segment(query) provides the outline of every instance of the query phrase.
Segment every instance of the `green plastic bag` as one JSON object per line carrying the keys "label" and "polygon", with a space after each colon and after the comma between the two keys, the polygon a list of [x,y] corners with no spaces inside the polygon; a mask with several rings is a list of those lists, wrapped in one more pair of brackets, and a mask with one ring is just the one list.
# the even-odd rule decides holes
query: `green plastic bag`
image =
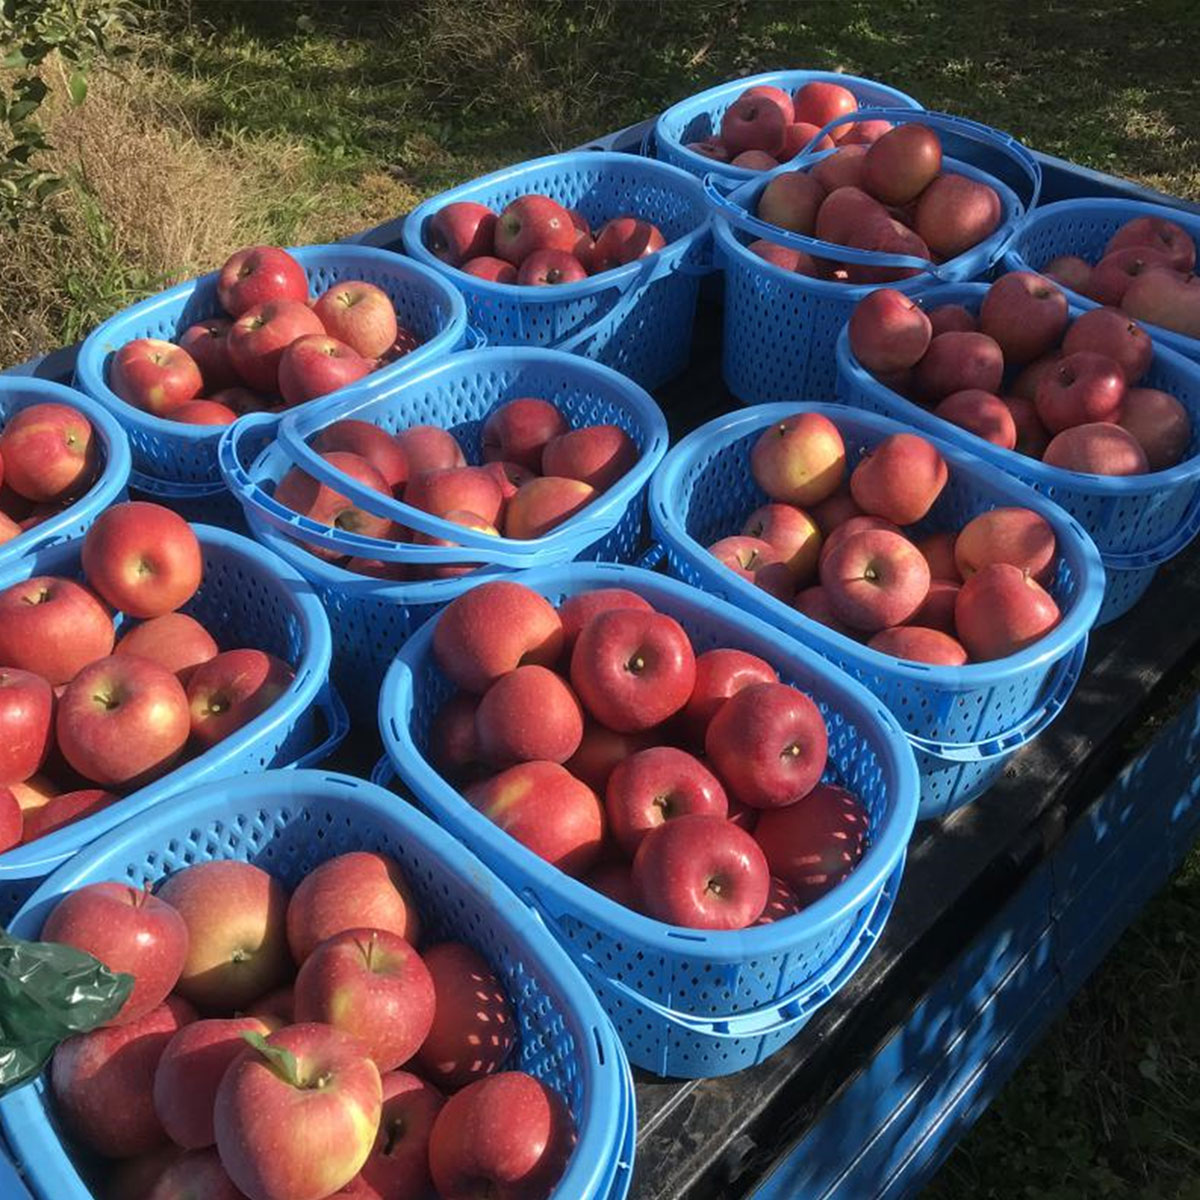
{"label": "green plastic bag", "polygon": [[133,976],[112,972],[88,953],[63,944],[21,941],[0,928],[0,1096],[36,1076],[62,1040],[105,1024],[119,1011],[133,987]]}

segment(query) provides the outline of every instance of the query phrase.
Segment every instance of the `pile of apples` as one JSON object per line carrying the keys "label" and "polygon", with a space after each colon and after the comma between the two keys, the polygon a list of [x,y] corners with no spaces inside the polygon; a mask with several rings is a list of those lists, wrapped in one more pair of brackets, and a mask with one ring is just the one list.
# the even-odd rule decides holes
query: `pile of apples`
{"label": "pile of apples", "polygon": [[[320,432],[313,445],[324,460],[366,487],[465,528],[522,541],[543,536],[591,504],[635,465],[640,454],[634,441],[616,424],[600,424],[571,428],[564,414],[549,400],[525,396],[501,405],[488,416],[482,428],[483,466],[468,466],[460,444],[450,432],[433,426],[414,426],[393,436],[372,423],[353,419],[336,421]],[[317,522],[364,536],[428,546],[454,546],[453,541],[399,527],[388,518],[369,512],[297,467],[288,471],[274,491],[277,501]],[[477,569],[479,564],[417,565],[338,557],[336,552],[309,545],[308,550],[355,573],[406,581],[455,577]]]}
{"label": "pile of apples", "polygon": [[1101,257],[1094,266],[1078,256],[1059,256],[1045,265],[1043,273],[1076,292],[1105,305],[1118,307],[1130,316],[1193,338],[1200,338],[1200,280],[1194,273],[1197,254],[1195,240],[1178,224],[1162,217],[1138,217],[1124,224],[1107,243]]}
{"label": "pile of apples", "polygon": [[[935,130],[918,122],[910,122],[885,132],[869,145],[843,144],[808,170],[789,171],[771,180],[759,195],[757,217],[782,229],[863,250],[908,255],[939,263],[965,253],[995,231],[1004,215],[1000,197],[991,185],[942,169],[942,145]],[[781,269],[813,277],[856,285],[889,282],[914,276],[919,268],[842,263],[758,239],[747,248]]]}
{"label": "pile of apples", "polygon": [[573,283],[654,254],[668,243],[655,224],[630,214],[614,217],[594,231],[580,212],[568,209],[547,195],[530,193],[512,201],[498,214],[483,204],[463,200],[443,206],[428,220],[427,247],[440,261],[489,282],[535,286],[550,286]]}
{"label": "pile of apples", "polygon": [[31,405],[15,413],[0,431],[0,547],[64,509],[85,493],[95,479],[98,467],[99,445],[88,417],[70,405],[51,402]]}
{"label": "pile of apples", "polygon": [[[109,509],[96,521],[83,540],[81,555],[86,584],[70,578],[37,576],[0,591],[0,852],[31,841],[102,809],[224,739],[266,710],[293,680],[293,668],[263,650],[248,648],[222,650],[199,622],[177,610],[193,596],[202,581],[202,551],[193,531],[180,516],[158,505],[132,501]],[[119,640],[112,610],[124,613]]]}
{"label": "pile of apples", "polygon": [[203,320],[187,328],[176,343],[154,338],[138,338],[122,346],[112,358],[108,383],[113,392],[128,403],[161,418],[192,424],[226,426],[246,412],[282,410],[350,385],[416,348],[421,343],[414,332],[399,324],[392,301],[382,289],[364,281],[342,280],[316,298],[310,298],[305,270],[285,249],[256,245],[233,253],[218,273],[217,296],[226,315]]}
{"label": "pile of apples", "polygon": [[440,671],[460,689],[438,711],[430,729],[429,756],[472,806],[539,857],[634,911],[671,924],[699,929],[730,930],[784,919],[820,897],[853,871],[865,850],[870,818],[860,801],[843,788],[820,781],[827,765],[828,731],[821,711],[808,695],[780,681],[774,667],[756,655],[726,647],[697,653],[682,625],[631,590],[611,587],[577,594],[556,607],[521,583],[490,580],[457,597],[438,618],[432,645]]}
{"label": "pile of apples", "polygon": [[526,1072],[501,1070],[517,1039],[512,1003],[491,965],[471,947],[458,941],[422,941],[423,918],[399,863],[384,854],[359,851],[332,857],[305,876],[290,895],[279,880],[249,862],[213,860],[172,873],[153,893],[119,881],[88,884],[64,895],[45,921],[41,939],[75,946],[135,980],[129,998],[109,1025],[62,1042],[52,1058],[49,1087],[68,1133],[109,1162],[110,1192],[122,1200],[320,1200],[334,1194],[369,1200],[432,1197],[467,1200],[484,1195],[545,1200],[562,1174],[575,1138],[571,1119],[559,1095]]}
{"label": "pile of apples", "polygon": [[1070,471],[1109,476],[1136,475],[1169,468],[1184,458],[1191,440],[1191,421],[1186,407],[1169,392],[1138,386],[1154,360],[1154,344],[1145,329],[1115,307],[1094,308],[1071,322],[1065,293],[1051,280],[1027,271],[1003,275],[988,288],[977,317],[959,305],[943,305],[928,312],[896,290],[879,289],[858,303],[847,328],[850,346],[860,363],[891,389],[929,407],[936,414],[994,444]]}
{"label": "pile of apples", "polygon": [[[858,101],[852,92],[842,86],[828,82],[814,81],[800,87],[792,94],[772,85],[755,85],[745,90],[724,113],[718,134],[706,140],[686,144],[686,148],[705,157],[750,170],[769,170],[793,158],[831,121],[858,110]],[[893,128],[888,121],[869,120],[839,126],[823,138],[815,149],[829,149],[835,144],[867,146]]]}
{"label": "pile of apples", "polygon": [[1052,527],[1038,514],[1023,507],[1001,507],[978,515],[958,532],[946,531],[923,536],[910,529],[926,517],[949,480],[948,466],[933,444],[912,433],[889,435],[859,461],[847,478],[846,448],[836,425],[823,415],[806,412],[773,425],[759,436],[749,456],[753,478],[772,501],[749,514],[740,535],[722,538],[708,550],[730,570],[806,616],[892,657],[946,666],[1003,658],[1037,641],[1058,624],[1061,612],[1046,588],[1056,569],[1056,540]]}

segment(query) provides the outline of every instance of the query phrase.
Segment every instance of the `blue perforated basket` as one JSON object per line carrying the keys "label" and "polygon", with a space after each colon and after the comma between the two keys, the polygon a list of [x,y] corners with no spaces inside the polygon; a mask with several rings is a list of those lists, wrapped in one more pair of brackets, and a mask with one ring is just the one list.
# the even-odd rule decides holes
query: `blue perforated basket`
{"label": "blue perforated basket", "polygon": [[86,492],[60,512],[0,546],[0,571],[21,558],[61,541],[83,535],[102,510],[124,496],[130,472],[130,453],[127,439],[116,419],[97,402],[73,389],[35,377],[0,375],[0,429],[21,410],[36,404],[51,403],[69,405],[88,417],[101,449],[97,476]]}
{"label": "blue perforated basket", "polygon": [[[223,314],[217,295],[217,276],[215,272],[177,286],[114,315],[94,330],[81,346],[76,364],[75,384],[114,413],[129,434],[135,471],[185,500],[204,502],[222,491],[215,453],[223,427],[196,426],[155,416],[121,400],[107,385],[111,354],[130,341],[144,337],[174,340],[197,321]],[[403,358],[383,367],[362,381],[363,386],[380,386],[462,344],[467,318],[461,296],[439,275],[386,250],[344,243],[290,249],[308,276],[311,291],[318,295],[340,280],[363,280],[382,288],[394,302],[399,319],[421,339],[422,344]]]}
{"label": "blue perforated basket", "polygon": [[907,843],[916,818],[918,777],[911,753],[895,718],[857,683],[762,622],[674,580],[633,566],[579,563],[531,571],[519,580],[556,604],[571,595],[602,587],[630,588],[684,625],[698,652],[719,646],[741,648],[771,661],[784,681],[805,690],[819,704],[829,727],[830,756],[826,779],[844,784],[862,800],[870,816],[869,849],[850,877],[801,913],[771,925],[731,933],[674,928],[628,910],[546,863],[472,808],[424,757],[432,718],[454,689],[433,664],[431,620],[408,641],[388,672],[380,698],[380,731],[393,768],[437,821],[483,859],[537,911],[597,992],[633,1063],[661,1075],[695,1078],[728,1074],[763,1060],[795,1035],[811,1015],[852,975],[877,941],[898,889]]}
{"label": "blue perforated basket", "polygon": [[[642,389],[606,367],[560,352],[528,348],[491,348],[451,357],[384,392],[360,394],[288,428],[289,444],[277,439],[260,452],[254,444],[252,419],[228,431],[220,448],[222,468],[233,492],[240,498],[253,533],[308,577],[329,610],[334,636],[334,677],[354,715],[374,722],[378,688],[387,665],[409,634],[444,604],[475,581],[473,577],[400,583],[362,577],[311,555],[291,539],[296,536],[364,557],[419,563],[481,561],[484,569],[543,565],[577,558],[628,561],[645,545],[645,493],[651,473],[667,449],[667,430],[660,410]],[[638,444],[642,456],[634,469],[587,508],[544,537],[526,542],[473,533],[368,492],[371,505],[397,515],[409,527],[442,531],[464,548],[425,547],[378,541],[331,530],[299,516],[275,502],[270,492],[297,458],[313,467],[305,438],[320,425],[350,414],[376,421],[391,431],[430,422],[451,430],[471,461],[480,461],[482,422],[493,409],[513,398],[531,395],[552,399],[574,425],[599,422],[620,424]],[[335,485],[356,497],[362,492],[334,472]]]}
{"label": "blue perforated basket", "polygon": [[[994,467],[1038,490],[1072,515],[1087,530],[1101,552],[1107,577],[1104,601],[1096,623],[1103,624],[1125,614],[1148,588],[1159,565],[1183,550],[1200,531],[1200,366],[1156,342],[1154,360],[1142,385],[1170,392],[1189,410],[1193,434],[1184,460],[1167,470],[1139,476],[1109,477],[1071,472],[987,442],[901,396],[878,382],[852,355],[847,332],[842,331],[837,349],[839,399],[844,403],[883,414],[940,437],[975,454]],[[977,311],[988,288],[985,284],[940,287],[921,294],[921,302],[929,308],[953,302]],[[1072,305],[1072,316],[1079,316],[1081,309]]]}
{"label": "blue perforated basket", "polygon": [[[628,1192],[632,1166],[629,1131],[636,1118],[628,1064],[610,1024],[568,960],[534,917],[488,869],[413,807],[373,784],[342,775],[306,770],[264,773],[199,788],[112,831],[50,877],[19,913],[11,928],[18,937],[36,938],[49,911],[64,893],[89,883],[112,880],[154,885],[168,874],[198,862],[233,859],[254,862],[293,889],[307,872],[332,856],[356,850],[382,851],[397,859],[416,896],[428,940],[452,938],[471,944],[496,970],[515,1009],[519,1040],[510,1062],[544,1081],[564,1097],[575,1124],[578,1142],[551,1200],[621,1200]],[[67,1148],[44,1077],[0,1099],[0,1122],[38,1200],[90,1200],[87,1178],[100,1161]]]}
{"label": "blue perforated basket", "polygon": [[26,1187],[23,1179],[15,1166],[5,1153],[0,1152],[0,1195],[7,1200],[31,1200],[30,1194]]}
{"label": "blue perforated basket", "polygon": [[[699,276],[709,270],[709,218],[702,190],[695,178],[672,167],[632,155],[613,152],[577,151],[534,160],[490,174],[424,201],[410,214],[403,227],[404,248],[412,257],[445,274],[465,297],[472,322],[492,344],[551,347],[581,354],[614,368],[652,390],[683,370],[689,358]],[[508,202],[528,193],[542,193],[581,213],[594,229],[613,216],[633,215],[657,224],[668,244],[654,255],[578,282],[545,287],[493,283],[441,263],[425,246],[429,218],[450,202],[473,201],[500,211]]]}
{"label": "blue perforated basket", "polygon": [[[294,762],[317,763],[346,735],[348,724],[341,705],[328,686],[331,646],[329,624],[322,606],[304,579],[284,562],[253,541],[214,527],[196,526],[203,555],[203,578],[198,592],[181,610],[199,619],[224,649],[251,647],[271,652],[293,666],[296,677],[266,712],[198,756],[101,811],[27,844],[0,854],[0,923],[12,914],[36,884],[75,853],[128,818],[142,814],[197,784]],[[81,579],[81,539],[51,547],[0,571],[0,591],[39,574]],[[318,728],[317,717],[323,718],[324,730]]]}
{"label": "blue perforated basket", "polygon": [[672,106],[658,117],[653,128],[652,140],[644,149],[659,159],[702,178],[711,175],[726,181],[743,181],[754,177],[757,172],[715,161],[686,148],[687,143],[705,140],[719,132],[721,120],[725,112],[748,87],[770,85],[792,93],[810,81],[835,83],[850,90],[858,99],[860,108],[898,108],[921,109],[922,105],[909,95],[881,83],[851,75],[812,70],[770,72],[733,80],[701,92]]}
{"label": "blue perforated basket", "polygon": [[[859,301],[880,284],[848,284],[812,278],[770,264],[748,249],[749,242],[761,237],[821,257],[887,266],[919,267],[922,273],[887,285],[909,294],[939,279],[967,280],[984,275],[1000,258],[1040,195],[1041,171],[1035,159],[1010,136],[964,118],[890,110],[885,115],[895,123],[918,122],[939,130],[948,154],[951,147],[976,148],[987,158],[988,171],[955,158],[943,159],[948,170],[988,183],[1000,195],[1004,218],[994,233],[964,254],[939,265],[909,256],[857,250],[780,229],[751,216],[760,193],[772,177],[790,170],[805,170],[828,153],[803,154],[789,164],[742,185],[728,197],[710,180],[708,198],[718,213],[714,221],[715,256],[725,276],[723,376],[732,394],[744,404],[759,404],[807,398],[833,399],[836,385],[835,345],[839,333]],[[1031,192],[1025,201],[995,173],[1000,170],[1023,174]]]}
{"label": "blue perforated basket", "polygon": [[[1123,199],[1080,198],[1060,201],[1040,208],[1032,214],[1006,252],[1004,269],[1039,271],[1053,259],[1065,255],[1077,255],[1096,265],[1108,241],[1124,224],[1138,217],[1159,217],[1175,222],[1187,231],[1200,249],[1200,214],[1194,206],[1187,209]],[[1156,342],[1194,358],[1200,358],[1200,339],[1146,323]],[[1072,303],[1083,309],[1098,307],[1096,302],[1060,284]]]}
{"label": "blue perforated basket", "polygon": [[1058,565],[1050,589],[1064,615],[1058,627],[1032,646],[1008,658],[953,668],[904,661],[870,648],[807,617],[731,572],[705,548],[740,529],[747,515],[767,500],[748,469],[751,448],[765,428],[800,411],[820,413],[837,424],[846,446],[849,469],[876,443],[907,428],[882,416],[831,405],[781,404],[758,407],[708,423],[680,442],[668,455],[651,486],[651,520],[673,573],[764,618],[785,635],[810,646],[859,681],[895,713],[913,747],[921,776],[921,818],[938,817],[958,808],[988,788],[1014,753],[1049,725],[1068,700],[1082,670],[1089,632],[1099,609],[1105,578],[1099,555],[1080,523],[1048,500],[948,442],[931,438],[949,465],[949,481],[928,517],[916,529],[918,535],[961,527],[978,513],[1002,506],[1024,506],[1041,514],[1053,526],[1058,546]]}

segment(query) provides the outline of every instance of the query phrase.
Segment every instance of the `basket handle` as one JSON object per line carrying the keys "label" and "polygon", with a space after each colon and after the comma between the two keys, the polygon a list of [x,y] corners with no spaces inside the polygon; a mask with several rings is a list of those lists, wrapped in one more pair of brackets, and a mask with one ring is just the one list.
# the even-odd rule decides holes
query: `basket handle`
{"label": "basket handle", "polygon": [[946,760],[963,763],[976,763],[1008,755],[1034,739],[1050,725],[1068,701],[1083,671],[1088,642],[1086,635],[1058,662],[1044,698],[1022,721],[1003,733],[974,743],[947,743],[908,734],[909,741],[915,749]]}
{"label": "basket handle", "polygon": [[[494,537],[454,525],[366,488],[325,462],[299,438],[296,455],[307,472],[376,514],[398,519],[405,525],[454,541],[455,546],[426,546],[378,539],[325,526],[284,506],[262,488],[245,465],[245,440],[253,433],[262,430],[264,416],[274,423],[270,414],[249,414],[225,429],[218,444],[218,464],[229,487],[245,507],[251,507],[262,520],[290,538],[320,546],[340,556],[354,556],[377,560],[429,566],[474,563],[522,568],[531,565],[531,560],[545,549],[555,534],[523,542]],[[609,531],[600,515],[574,526],[571,532],[589,544]]]}
{"label": "basket handle", "polygon": [[[868,910],[860,915],[841,945],[827,963],[820,980],[807,980],[768,1005],[722,1018],[701,1018],[649,999],[629,985],[610,976],[604,977],[603,986],[619,994],[624,1001],[649,1010],[661,1019],[705,1036],[735,1038],[766,1036],[792,1026],[812,1013],[836,993],[859,968],[876,944],[893,906],[902,875],[904,855]],[[557,927],[531,890],[526,887],[520,895],[552,930]],[[580,956],[599,972],[604,969],[588,953]]]}
{"label": "basket handle", "polygon": [[[1035,207],[1040,196],[1042,179],[1041,168],[1030,152],[1010,135],[969,119],[936,112],[906,109],[877,108],[857,110],[829,121],[793,159],[770,171],[737,185],[727,196],[721,191],[711,173],[704,179],[704,188],[710,203],[733,226],[784,246],[806,251],[820,257],[877,266],[916,267],[940,279],[951,278],[940,266],[920,257],[860,250],[782,229],[761,220],[747,211],[747,205],[757,198],[759,190],[778,175],[804,167],[831,152],[814,151],[813,147],[831,130],[841,125],[874,119],[889,120],[894,124],[917,123],[965,136],[1005,153],[1026,176],[1030,185],[1030,196],[1027,202],[1020,201],[1025,212]],[[1014,228],[998,245],[989,258],[992,264],[1000,258],[1017,232]]]}
{"label": "basket handle", "polygon": [[1138,570],[1160,565],[1186,548],[1200,533],[1200,485],[1197,485],[1185,514],[1177,527],[1161,542],[1151,549],[1134,553],[1101,553],[1105,566],[1121,570]]}
{"label": "basket handle", "polygon": [[620,294],[613,307],[579,330],[565,336],[549,344],[550,348],[569,353],[579,353],[581,347],[596,336],[605,326],[617,324],[629,314],[641,298],[642,289],[672,270],[670,263],[664,264],[658,254],[643,259],[639,270],[623,283],[614,287]]}
{"label": "basket handle", "polygon": [[343,742],[350,730],[350,718],[345,705],[337,689],[327,681],[322,687],[313,702],[313,707],[319,711],[325,726],[325,736],[320,742],[286,765],[282,769],[305,769],[318,766]]}

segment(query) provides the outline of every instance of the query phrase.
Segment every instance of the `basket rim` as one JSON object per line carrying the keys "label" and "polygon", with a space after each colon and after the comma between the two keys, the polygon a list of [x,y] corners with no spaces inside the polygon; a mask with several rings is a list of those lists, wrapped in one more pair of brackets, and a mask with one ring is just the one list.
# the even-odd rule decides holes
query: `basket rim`
{"label": "basket rim", "polygon": [[[486,297],[539,305],[565,303],[636,283],[637,276],[658,264],[668,269],[675,267],[699,243],[712,221],[702,189],[696,177],[670,164],[622,152],[599,150],[595,151],[570,151],[524,161],[480,176],[424,200],[407,214],[401,232],[405,251],[412,259],[450,279],[457,288]],[[651,255],[579,281],[546,287],[496,282],[476,277],[436,258],[425,245],[423,236],[426,220],[451,202],[473,199],[477,193],[502,182],[555,167],[566,167],[586,163],[645,173],[689,196],[703,215],[694,228]]]}
{"label": "basket rim", "polygon": [[[857,728],[870,727],[877,735],[876,753],[891,787],[893,806],[881,834],[872,840],[859,863],[845,879],[800,913],[781,922],[734,931],[706,931],[673,926],[628,909],[553,866],[501,830],[475,808],[424,758],[412,739],[410,718],[415,677],[412,665],[431,656],[436,615],[425,622],[400,649],[385,674],[379,697],[379,726],[385,749],[399,777],[445,820],[464,828],[473,842],[486,844],[540,891],[555,896],[571,909],[586,911],[613,936],[630,940],[653,952],[719,964],[788,951],[800,937],[811,940],[852,915],[884,886],[903,856],[918,815],[919,773],[907,738],[894,715],[863,686],[829,661],[805,654],[805,646],[790,639],[780,646],[780,633],[754,615],[670,577],[625,564],[577,562],[558,567],[535,568],[515,581],[538,591],[565,586],[571,592],[598,587],[624,587],[702,607],[734,630],[774,644],[773,664],[786,660],[817,678]],[[793,922],[804,919],[803,933]]]}
{"label": "basket rim", "polygon": [[[327,680],[332,656],[332,640],[326,611],[307,580],[292,565],[249,538],[215,526],[191,524],[203,548],[213,547],[244,560],[258,560],[279,586],[279,594],[299,622],[304,643],[290,684],[268,709],[218,743],[105,808],[30,842],[0,853],[0,882],[40,877],[53,870],[109,830],[128,819],[142,819],[147,811],[189,787],[197,765],[204,771],[222,771],[229,761],[252,749],[264,734],[298,718],[315,700]],[[40,574],[75,573],[83,539],[74,539],[48,547],[0,571],[0,591]]]}
{"label": "basket rim", "polygon": [[[219,269],[190,279],[119,310],[100,323],[82,342],[76,358],[74,386],[98,402],[111,408],[126,425],[160,436],[169,436],[198,445],[218,442],[224,427],[195,425],[170,420],[142,410],[119,397],[107,384],[106,360],[115,347],[105,344],[114,328],[135,318],[177,305],[219,278]],[[348,259],[352,262],[371,262],[392,267],[398,275],[414,277],[437,291],[450,312],[446,327],[406,356],[375,371],[367,379],[384,384],[436,354],[451,350],[461,337],[467,323],[466,305],[461,295],[438,272],[389,250],[350,242],[286,247],[287,252],[303,266],[329,259]],[[316,404],[329,397],[319,397],[304,404]],[[349,388],[328,394],[339,397]],[[356,385],[366,389],[374,384],[364,383]]]}
{"label": "basket rim", "polygon": [[0,409],[10,404],[14,413],[37,403],[61,403],[75,408],[85,415],[102,438],[105,451],[104,467],[86,492],[57,514],[0,547],[0,572],[26,555],[33,554],[64,538],[64,532],[78,521],[92,518],[115,501],[127,486],[132,472],[132,458],[127,437],[116,417],[91,396],[67,385],[33,376],[0,374]]}
{"label": "basket rim", "polygon": [[895,106],[923,110],[925,106],[908,94],[890,85],[868,77],[832,71],[801,69],[780,69],[725,81],[674,103],[655,118],[653,128],[655,141],[668,143],[673,154],[677,154],[702,173],[716,173],[731,179],[748,180],[755,177],[755,171],[712,160],[689,150],[675,134],[667,131],[666,124],[670,120],[690,119],[710,111],[715,102],[754,86],[787,84],[789,89],[811,82],[839,83],[854,92],[854,83],[884,89]]}
{"label": "basket rim", "polygon": [[[911,401],[882,384],[860,364],[849,347],[848,325],[843,327],[838,336],[836,350],[838,373],[864,390],[886,394],[893,403],[943,423],[947,428],[946,441],[1001,467],[1006,471],[1033,478],[1046,485],[1094,494],[1103,497],[1131,497],[1158,492],[1200,480],[1200,449],[1189,458],[1163,470],[1130,476],[1107,476],[1071,471],[987,442],[972,433],[921,409]],[[940,285],[920,291],[914,298],[924,305],[981,300],[991,285],[986,283],[957,283]],[[1156,358],[1162,354],[1164,364],[1173,371],[1194,377],[1200,401],[1200,365],[1173,349],[1158,342],[1151,333]],[[1062,288],[1068,293],[1070,318],[1075,319],[1089,311],[1075,304],[1068,289]],[[1148,331],[1156,328],[1139,321]]]}
{"label": "basket rim", "polygon": [[[337,772],[298,770],[264,772],[199,786],[178,797],[175,803],[121,824],[88,846],[44,880],[20,909],[11,926],[19,935],[32,920],[35,910],[52,898],[90,881],[133,845],[201,821],[236,788],[239,806],[267,803],[282,790],[288,798],[332,794],[348,809],[364,811],[396,829],[454,873],[466,893],[505,925],[522,957],[533,961],[558,994],[563,1014],[573,1027],[590,1121],[577,1120],[579,1140],[552,1196],[565,1199],[586,1195],[610,1173],[609,1156],[618,1150],[625,1104],[635,1104],[619,1041],[591,988],[584,985],[568,955],[551,937],[537,937],[538,921],[512,891],[473,854],[421,812],[371,782]],[[81,1185],[80,1197],[88,1194],[63,1143],[45,1119],[46,1101],[32,1088],[22,1088],[0,1099],[0,1122],[17,1144],[49,1152]],[[39,1166],[28,1165],[32,1177],[40,1176]]]}
{"label": "basket rim", "polygon": [[[829,644],[839,655],[876,674],[889,674],[914,684],[957,692],[995,685],[1027,671],[1053,665],[1089,634],[1102,602],[1105,575],[1101,556],[1084,527],[1061,507],[1009,475],[996,476],[989,463],[953,443],[890,418],[846,405],[809,402],[785,402],[747,407],[740,412],[714,419],[676,443],[652,481],[649,505],[655,530],[670,548],[704,570],[724,570],[733,591],[757,607],[767,603],[784,630],[794,629],[797,640]],[[1011,493],[1011,503],[1037,511],[1054,527],[1060,557],[1065,557],[1080,577],[1077,593],[1057,626],[1031,646],[1004,658],[949,668],[900,659],[849,638],[791,608],[724,568],[686,530],[669,500],[699,452],[718,442],[724,445],[801,411],[825,416],[836,425],[858,426],[881,436],[916,432],[933,444],[952,469],[985,479],[990,488]]]}

